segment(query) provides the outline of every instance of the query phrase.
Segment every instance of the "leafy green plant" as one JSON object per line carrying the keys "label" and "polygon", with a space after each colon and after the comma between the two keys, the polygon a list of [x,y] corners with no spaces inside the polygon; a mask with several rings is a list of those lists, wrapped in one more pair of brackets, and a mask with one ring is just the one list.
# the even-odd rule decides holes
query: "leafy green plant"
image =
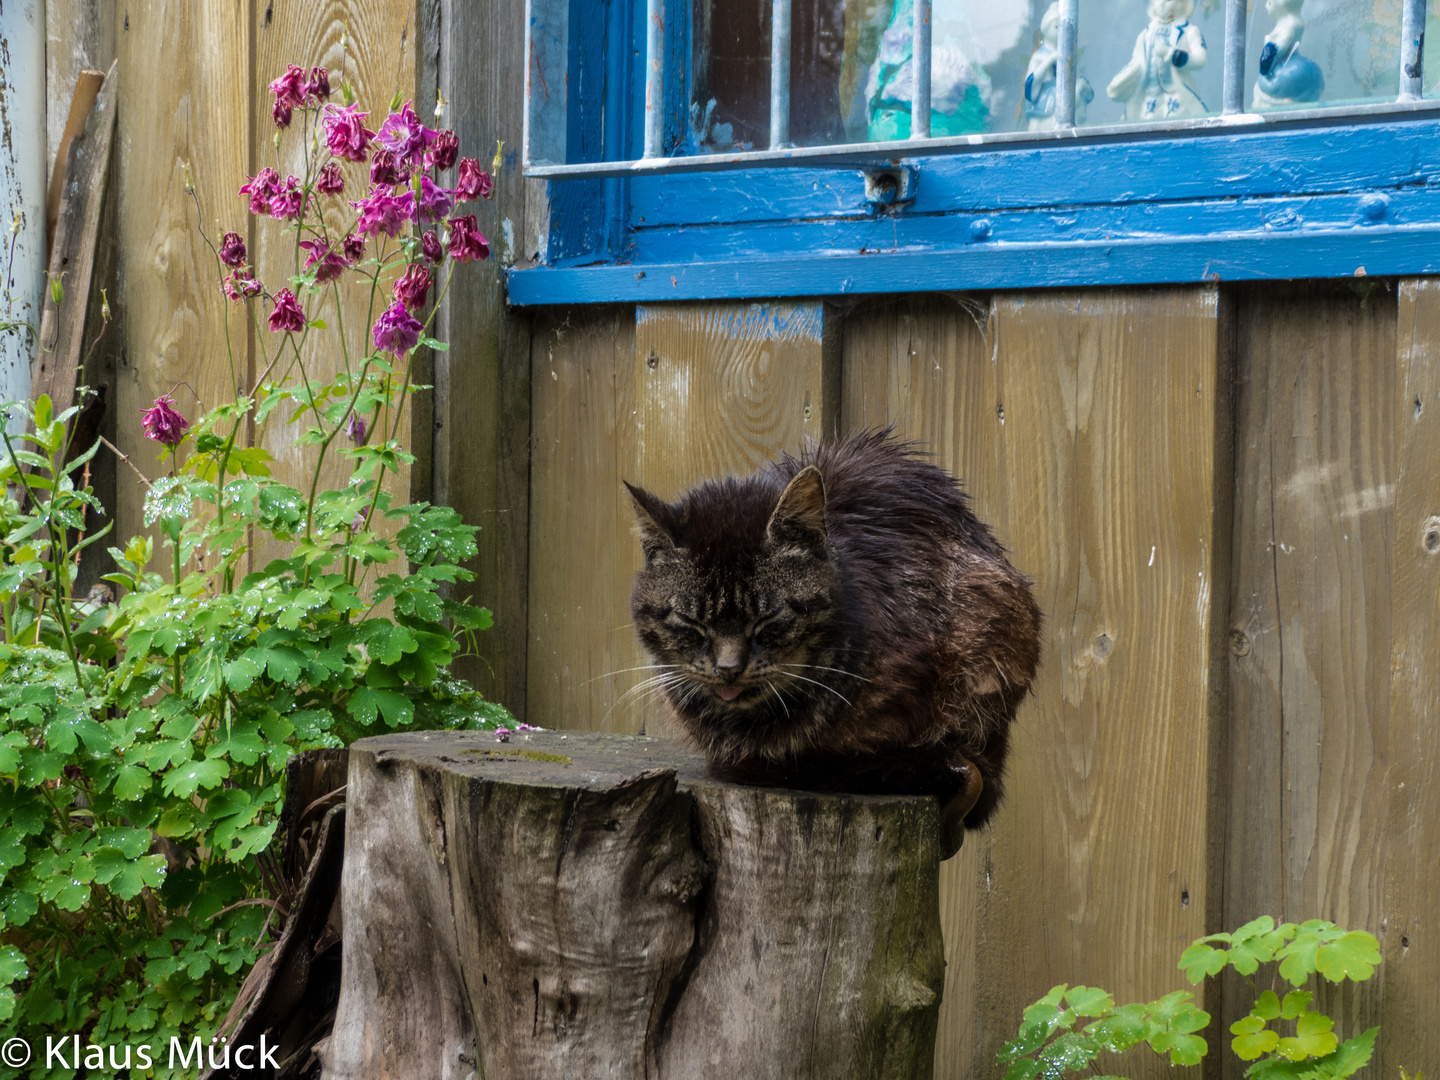
{"label": "leafy green plant", "polygon": [[[1370,1061],[1378,1027],[1339,1043],[1331,1017],[1310,1008],[1314,991],[1300,989],[1319,975],[1332,982],[1369,980],[1380,957],[1377,941],[1368,932],[1342,930],[1324,920],[1279,924],[1266,915],[1233,931],[1199,938],[1184,951],[1178,965],[1193,985],[1230,967],[1253,983],[1261,965],[1273,965],[1271,987],[1258,992],[1251,1012],[1231,1026],[1233,1052],[1249,1064],[1245,1076],[1260,1080],[1338,1080],[1352,1075]],[[1002,1048],[997,1058],[1006,1068],[1006,1080],[1049,1079],[1091,1067],[1102,1052],[1120,1053],[1144,1043],[1175,1065],[1197,1065],[1209,1050],[1202,1033],[1212,1017],[1194,1004],[1191,992],[1176,991],[1152,1002],[1117,1006],[1104,990],[1061,984],[1025,1010],[1019,1034]],[[1280,997],[1273,986],[1281,981],[1293,988]]]}
{"label": "leafy green plant", "polygon": [[[80,553],[109,532],[86,527],[102,509],[88,485],[88,463],[103,446],[71,447],[72,407],[57,414],[48,397],[37,399],[27,435],[4,434],[0,478],[0,1041],[78,1035],[85,1044],[155,1044],[211,1037],[245,974],[283,926],[287,896],[274,846],[289,757],[387,729],[490,728],[511,722],[507,712],[449,673],[450,664],[491,624],[490,612],[447,595],[447,586],[468,581],[476,530],[448,508],[395,502],[382,482],[412,458],[398,439],[415,348],[444,348],[426,335],[430,274],[483,254],[473,216],[448,222],[449,245],[420,229],[460,199],[484,194],[490,178],[465,158],[456,190],[436,188],[429,175],[455,164],[456,138],[422,127],[407,104],[377,134],[364,128],[347,86],[344,107],[327,107],[328,73],[292,67],[275,89],[277,126],[300,114],[308,153],[304,178],[257,177],[248,185],[251,211],[279,219],[293,236],[294,275],[272,295],[268,332],[258,310],[266,294],[234,232],[213,247],[222,287],[270,351],[257,384],[187,422],[163,395],[142,421],[171,472],[146,482],[144,521],[159,537],[139,536],[108,550],[115,568],[85,596],[76,596]],[[313,470],[299,488],[273,477],[269,453],[241,437],[280,409],[302,425],[298,444],[315,448]],[[344,190],[340,162],[361,162],[385,148],[384,170],[344,239],[331,231],[317,203]],[[340,326],[342,283],[369,297],[372,348],[355,357]],[[307,369],[306,337],[326,330],[323,307],[333,300],[340,371],[328,380]],[[320,486],[326,460],[348,461],[348,483],[336,490]],[[78,1063],[60,1068],[37,1053],[31,1076],[72,1076]]]}

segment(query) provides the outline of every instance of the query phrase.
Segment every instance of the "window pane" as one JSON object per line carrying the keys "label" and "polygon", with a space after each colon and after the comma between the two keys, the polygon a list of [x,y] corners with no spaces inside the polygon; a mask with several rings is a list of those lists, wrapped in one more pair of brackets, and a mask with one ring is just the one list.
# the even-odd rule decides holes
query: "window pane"
{"label": "window pane", "polygon": [[[795,146],[909,139],[914,75],[912,32],[913,0],[792,0],[790,136]],[[1032,118],[1025,112],[1024,89],[1030,57],[1040,43],[1041,18],[1049,0],[932,0],[932,136],[1025,129]],[[769,146],[771,0],[698,0],[694,14],[691,118],[693,140],[701,153]]]}
{"label": "window pane", "polygon": [[1197,117],[1220,111],[1222,91],[1224,23],[1223,0],[1098,0],[1081,0],[1079,28],[1079,73],[1093,82],[1096,94],[1085,121],[1090,124],[1144,123]]}
{"label": "window pane", "polygon": [[1393,100],[1399,92],[1400,0],[1259,0],[1252,7],[1247,44],[1246,105],[1254,111],[1332,106],[1359,102]]}

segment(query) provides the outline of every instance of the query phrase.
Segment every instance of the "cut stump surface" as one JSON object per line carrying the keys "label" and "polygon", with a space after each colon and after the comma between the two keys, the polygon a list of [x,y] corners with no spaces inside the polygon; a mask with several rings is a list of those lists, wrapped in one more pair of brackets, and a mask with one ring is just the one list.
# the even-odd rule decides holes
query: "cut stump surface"
{"label": "cut stump surface", "polygon": [[748,787],[705,778],[703,758],[659,739],[546,731],[514,734],[502,744],[493,733],[426,733],[368,738],[351,747],[342,895],[344,922],[342,990],[324,1073],[333,1080],[388,1077],[585,1078],[929,1078],[944,966],[938,911],[939,813],[933,798],[833,795]]}

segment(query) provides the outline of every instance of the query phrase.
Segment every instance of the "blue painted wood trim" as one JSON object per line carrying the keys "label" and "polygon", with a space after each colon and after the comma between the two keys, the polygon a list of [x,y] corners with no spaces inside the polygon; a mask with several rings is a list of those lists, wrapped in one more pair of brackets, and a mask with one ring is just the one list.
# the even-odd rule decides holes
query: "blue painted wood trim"
{"label": "blue painted wood trim", "polygon": [[1381,123],[999,151],[920,161],[917,199],[905,207],[877,212],[865,204],[859,170],[798,168],[631,178],[625,242],[619,261],[599,253],[552,252],[551,265],[508,273],[510,302],[522,304],[753,297],[1342,276],[1440,273],[1440,119],[1427,118]]}

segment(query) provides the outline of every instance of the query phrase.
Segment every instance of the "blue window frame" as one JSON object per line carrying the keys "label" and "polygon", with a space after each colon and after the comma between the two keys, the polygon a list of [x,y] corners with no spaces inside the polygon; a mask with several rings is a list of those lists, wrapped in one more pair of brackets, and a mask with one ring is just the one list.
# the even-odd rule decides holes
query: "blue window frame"
{"label": "blue window frame", "polygon": [[[926,135],[922,119],[903,141],[786,145],[789,75],[784,33],[771,33],[770,144],[713,151],[691,105],[697,12],[707,0],[529,0],[526,172],[549,181],[550,230],[541,265],[508,272],[509,299],[520,304],[718,298],[1440,273],[1440,101],[1423,96],[1424,0],[1404,0],[1398,52],[1398,91],[1390,101],[1246,113],[1247,78],[1255,81],[1257,30],[1245,17],[1246,0],[1225,0],[1224,58],[1221,112],[1182,121],[1075,127],[1076,46],[1078,0],[1060,0],[1053,130]],[[915,99],[925,101],[928,72],[915,71]],[[789,19],[790,0],[772,0],[776,22]],[[930,0],[913,0],[918,20],[928,14]]]}

